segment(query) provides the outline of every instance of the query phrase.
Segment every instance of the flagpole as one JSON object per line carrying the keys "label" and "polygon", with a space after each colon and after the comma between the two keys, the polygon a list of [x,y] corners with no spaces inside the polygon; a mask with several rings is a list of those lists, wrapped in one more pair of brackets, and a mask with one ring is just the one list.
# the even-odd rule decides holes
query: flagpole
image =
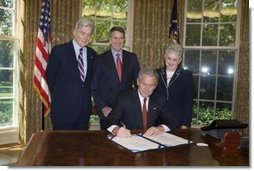
{"label": "flagpole", "polygon": [[37,40],[35,57],[34,64],[34,71],[33,84],[42,101],[41,118],[41,129],[44,130],[45,128],[45,118],[49,112],[50,108],[50,94],[49,92],[45,74],[49,56],[51,51],[51,21],[50,4],[50,0],[43,0],[42,5],[40,18],[39,25]]}
{"label": "flagpole", "polygon": [[180,44],[179,35],[178,17],[177,14],[177,2],[179,1],[175,0],[173,1],[173,5],[171,13],[171,17],[169,27],[169,38],[170,38],[172,34],[172,39],[173,43],[176,43]]}

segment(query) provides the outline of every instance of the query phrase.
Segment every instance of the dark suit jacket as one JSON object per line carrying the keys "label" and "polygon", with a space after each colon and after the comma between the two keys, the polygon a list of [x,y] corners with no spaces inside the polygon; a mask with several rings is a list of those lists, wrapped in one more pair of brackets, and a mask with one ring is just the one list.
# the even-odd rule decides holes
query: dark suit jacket
{"label": "dark suit jacket", "polygon": [[93,97],[98,110],[100,110],[106,106],[113,107],[115,106],[116,100],[118,95],[125,91],[132,89],[132,85],[137,83],[136,81],[140,68],[138,60],[136,54],[123,50],[122,67],[122,78],[121,83],[119,80],[114,60],[113,56],[111,49],[101,54],[96,57],[94,66],[93,85]]}
{"label": "dark suit jacket", "polygon": [[[121,126],[122,122],[123,122],[127,129],[142,129],[142,112],[140,100],[138,94],[138,90],[134,90],[127,92],[122,96],[118,98],[118,101],[110,116],[109,120],[109,124],[108,127],[112,125],[117,125]],[[150,128],[152,126],[157,126],[161,124],[165,124],[166,125],[172,130],[175,128],[175,124],[174,120],[169,112],[168,108],[165,104],[166,102],[166,98],[162,96],[155,93],[154,93],[149,97],[148,107],[147,124],[147,128]]]}
{"label": "dark suit jacket", "polygon": [[192,73],[191,71],[183,70],[182,68],[178,68],[175,72],[173,76],[170,81],[169,86],[167,86],[167,84],[166,73],[165,68],[160,68],[156,70],[158,72],[159,76],[159,81],[157,86],[155,92],[164,96],[167,98],[167,103],[169,107],[169,109],[172,114],[176,119],[177,127],[178,128],[183,125],[190,126],[191,124],[192,117],[193,97],[193,78]]}
{"label": "dark suit jacket", "polygon": [[52,122],[57,121],[55,122],[71,123],[75,122],[79,119],[84,119],[84,124],[88,122],[91,112],[91,86],[93,67],[94,58],[97,53],[92,49],[87,46],[87,72],[84,85],[83,86],[81,81],[75,52],[72,41],[67,43],[55,46],[52,50],[50,55],[49,60],[46,71],[46,78],[51,95],[51,113]]}

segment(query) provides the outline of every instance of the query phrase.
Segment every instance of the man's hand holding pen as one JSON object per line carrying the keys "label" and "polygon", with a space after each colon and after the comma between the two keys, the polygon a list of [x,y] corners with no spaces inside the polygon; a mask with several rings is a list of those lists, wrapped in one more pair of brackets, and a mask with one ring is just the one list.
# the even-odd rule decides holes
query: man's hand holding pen
{"label": "man's hand holding pen", "polygon": [[[131,134],[130,130],[126,128],[125,124],[122,121],[121,123],[122,127],[117,126],[113,128],[112,133],[114,135],[118,137],[122,137],[122,138],[126,137],[130,137],[131,135]],[[155,136],[160,134],[166,131],[166,132],[169,131],[169,128],[167,131],[167,126],[166,129],[162,126],[164,125],[161,125],[157,127],[153,127],[153,126],[146,130],[144,134],[142,135],[149,136]]]}
{"label": "man's hand holding pen", "polygon": [[118,137],[122,137],[122,138],[126,137],[130,137],[131,135],[131,134],[130,130],[129,130],[124,127],[116,127],[114,128],[112,133]]}

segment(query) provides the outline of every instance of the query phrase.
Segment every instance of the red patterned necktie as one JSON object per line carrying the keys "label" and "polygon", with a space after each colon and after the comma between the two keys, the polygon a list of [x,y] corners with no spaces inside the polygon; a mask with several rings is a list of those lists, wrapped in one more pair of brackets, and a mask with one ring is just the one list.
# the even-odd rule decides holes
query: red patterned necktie
{"label": "red patterned necktie", "polygon": [[119,79],[121,82],[122,72],[122,64],[120,59],[120,55],[118,52],[116,55],[117,59],[116,57],[116,66]]}
{"label": "red patterned necktie", "polygon": [[142,99],[144,100],[143,103],[142,115],[143,123],[143,129],[146,129],[147,127],[147,113],[146,104],[147,98]]}

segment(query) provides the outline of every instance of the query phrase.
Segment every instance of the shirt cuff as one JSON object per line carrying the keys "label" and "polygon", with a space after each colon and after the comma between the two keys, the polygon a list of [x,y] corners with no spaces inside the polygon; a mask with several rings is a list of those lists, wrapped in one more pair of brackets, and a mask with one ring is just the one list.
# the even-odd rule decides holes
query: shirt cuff
{"label": "shirt cuff", "polygon": [[164,132],[169,132],[170,130],[170,128],[169,128],[165,125],[162,124],[161,126],[164,128]]}
{"label": "shirt cuff", "polygon": [[116,125],[113,125],[108,128],[106,129],[110,132],[113,133],[113,129],[119,126]]}

